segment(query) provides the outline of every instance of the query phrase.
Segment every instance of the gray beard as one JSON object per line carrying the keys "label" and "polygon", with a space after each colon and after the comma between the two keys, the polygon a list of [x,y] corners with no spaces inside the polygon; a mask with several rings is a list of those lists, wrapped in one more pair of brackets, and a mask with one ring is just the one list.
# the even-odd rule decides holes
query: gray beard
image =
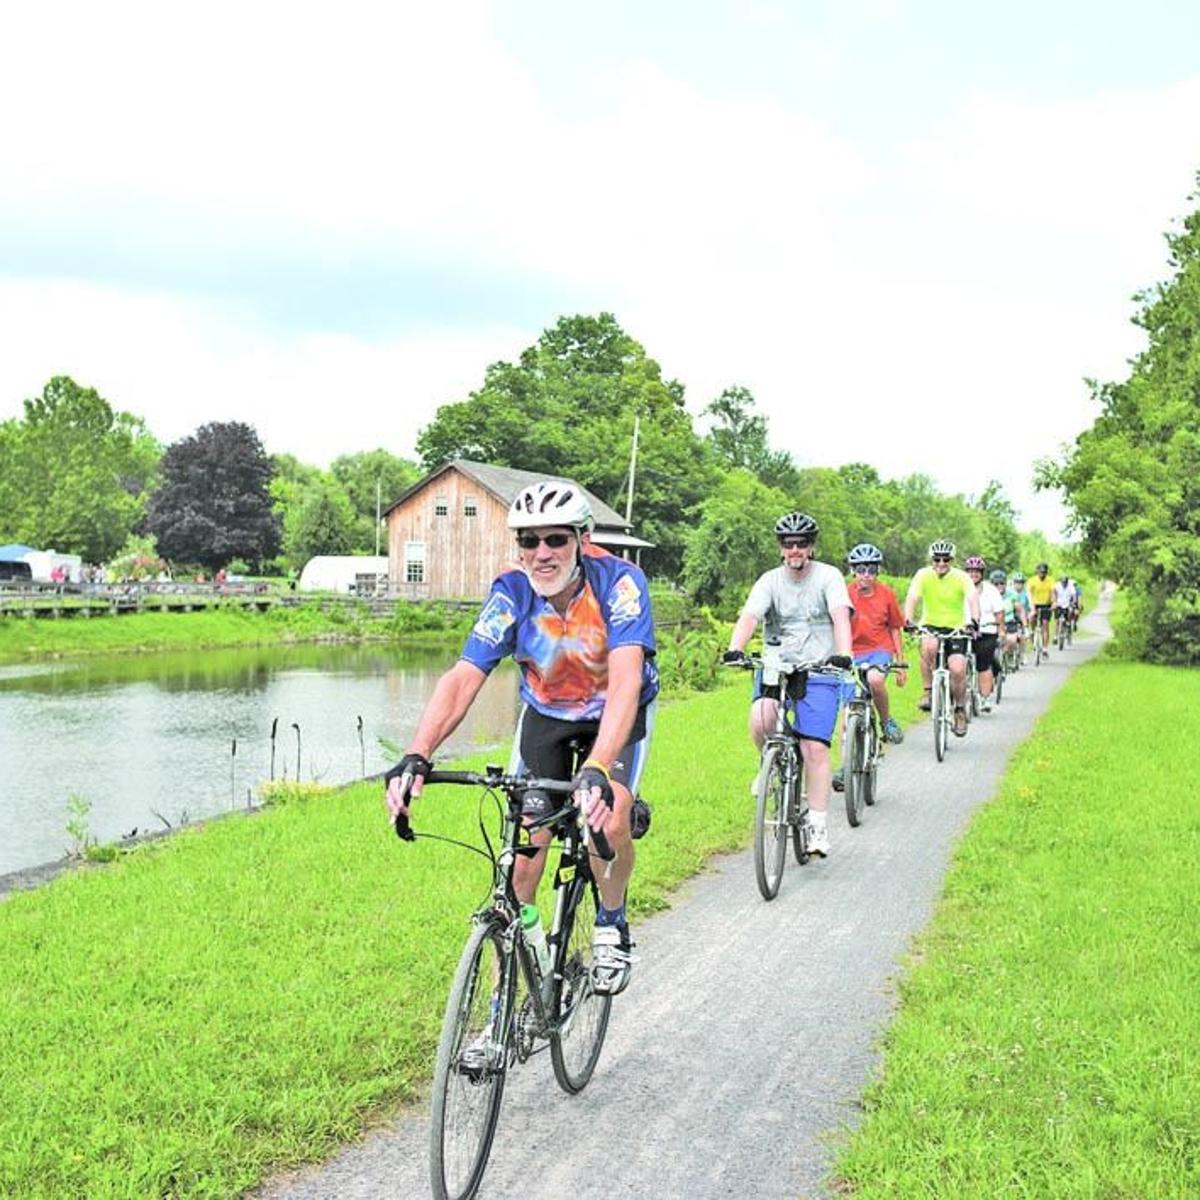
{"label": "gray beard", "polygon": [[571,572],[561,584],[547,584],[535,579],[531,572],[526,572],[531,586],[537,595],[546,599],[551,599],[574,585],[580,576],[580,567],[577,562]]}

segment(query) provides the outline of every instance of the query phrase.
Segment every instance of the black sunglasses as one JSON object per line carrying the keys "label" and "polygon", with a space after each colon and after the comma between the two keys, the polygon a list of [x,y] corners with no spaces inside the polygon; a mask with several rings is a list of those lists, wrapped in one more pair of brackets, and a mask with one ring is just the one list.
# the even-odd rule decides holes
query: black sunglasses
{"label": "black sunglasses", "polygon": [[812,539],[808,538],[781,538],[780,543],[781,547],[785,549],[794,548],[809,548],[814,544]]}
{"label": "black sunglasses", "polygon": [[523,550],[536,550],[539,544],[544,542],[546,546],[552,549],[561,549],[573,540],[573,535],[561,532],[555,532],[542,536],[529,532],[524,532],[517,535],[518,546]]}
{"label": "black sunglasses", "polygon": [[855,574],[867,574],[874,575],[878,574],[879,567],[875,564],[860,564],[853,565],[852,569]]}
{"label": "black sunglasses", "polygon": [[952,561],[952,556],[946,555],[932,555],[931,558],[933,562],[942,562],[947,563]]}

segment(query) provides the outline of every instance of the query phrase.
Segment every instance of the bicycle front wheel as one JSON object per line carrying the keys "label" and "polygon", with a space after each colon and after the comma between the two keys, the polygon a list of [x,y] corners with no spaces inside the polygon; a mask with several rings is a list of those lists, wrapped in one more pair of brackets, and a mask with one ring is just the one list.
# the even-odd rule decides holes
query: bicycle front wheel
{"label": "bicycle front wheel", "polygon": [[778,745],[770,745],[765,750],[758,783],[754,853],[756,877],[760,892],[765,900],[773,900],[779,891],[786,852],[788,808],[787,785],[785,780],[783,752]]}
{"label": "bicycle front wheel", "polygon": [[511,1031],[496,1028],[504,1013],[510,1019],[517,964],[514,956],[506,955],[499,922],[487,921],[475,926],[462,952],[445,1011],[434,1073],[430,1141],[432,1187],[437,1200],[470,1200],[480,1186],[494,1136],[509,1062]]}
{"label": "bicycle front wheel", "polygon": [[949,717],[948,709],[948,698],[941,677],[935,677],[931,694],[932,707],[931,714],[935,745],[935,756],[939,763],[943,761],[946,749]]}
{"label": "bicycle front wheel", "polygon": [[879,761],[880,731],[876,722],[872,717],[867,727],[866,746],[863,775],[863,799],[865,804],[869,806],[875,805],[877,792],[877,772]]}
{"label": "bicycle front wheel", "polygon": [[845,735],[846,756],[843,766],[844,793],[847,817],[850,825],[855,828],[861,824],[864,803],[864,775],[866,751],[866,732],[863,717],[855,711],[847,717]]}
{"label": "bicycle front wheel", "polygon": [[569,1094],[577,1094],[587,1085],[598,1061],[606,1034],[613,996],[594,992],[592,982],[592,935],[597,909],[596,884],[589,878],[576,882],[577,896],[573,912],[567,915],[568,940],[562,980],[558,983],[552,1012],[556,1027],[550,1041],[553,1070],[560,1087]]}

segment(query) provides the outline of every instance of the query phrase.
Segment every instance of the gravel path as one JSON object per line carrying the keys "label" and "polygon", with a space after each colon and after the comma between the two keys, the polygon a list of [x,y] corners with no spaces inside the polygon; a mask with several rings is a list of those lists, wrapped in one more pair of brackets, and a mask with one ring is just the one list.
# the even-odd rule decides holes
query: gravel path
{"label": "gravel path", "polygon": [[[559,1092],[546,1053],[511,1074],[481,1198],[627,1197],[690,1200],[724,1197],[804,1198],[828,1196],[824,1183],[840,1133],[858,1122],[861,1091],[878,1066],[877,1040],[894,1010],[891,983],[902,955],[932,913],[953,846],[974,810],[993,795],[1011,751],[1025,738],[1070,670],[1099,650],[1101,638],[1091,637],[1010,679],[999,709],[975,721],[965,742],[953,738],[944,763],[936,764],[928,721],[910,728],[905,744],[890,749],[880,774],[879,801],[855,831],[831,808],[832,854],[800,868],[790,858],[778,899],[768,905],[758,896],[750,851],[721,858],[680,892],[673,909],[635,927],[640,960],[630,990],[616,1002],[604,1053],[590,1086],[576,1099]],[[428,1196],[428,1114],[422,1106],[320,1166],[275,1180],[254,1194],[260,1200],[369,1200]],[[565,1132],[577,1143],[569,1161],[556,1160]],[[1103,605],[1084,625],[1106,634]]]}

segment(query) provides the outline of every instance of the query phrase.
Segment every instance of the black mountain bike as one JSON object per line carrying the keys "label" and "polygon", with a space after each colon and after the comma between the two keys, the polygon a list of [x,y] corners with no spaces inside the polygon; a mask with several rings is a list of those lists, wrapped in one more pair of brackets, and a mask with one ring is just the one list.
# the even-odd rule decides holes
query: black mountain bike
{"label": "black mountain bike", "polygon": [[[497,853],[485,833],[487,852],[468,846],[492,860],[494,875],[490,898],[472,917],[472,930],[462,951],[447,1002],[434,1072],[430,1138],[431,1183],[436,1200],[467,1200],[477,1194],[489,1158],[508,1070],[548,1046],[557,1082],[570,1095],[586,1087],[599,1059],[608,1026],[612,996],[594,991],[592,983],[592,934],[599,898],[592,870],[592,853],[607,860],[614,856],[603,835],[589,831],[571,794],[571,782],[508,775],[490,764],[483,772],[431,771],[426,784],[456,784],[483,788],[503,810],[501,845]],[[511,877],[517,856],[537,853],[529,838],[538,829],[549,829],[562,844],[553,883],[556,894],[553,922],[548,932],[549,968],[544,971],[524,929]],[[522,799],[532,789],[562,799],[562,806],[527,824],[522,817]]]}
{"label": "black mountain bike", "polygon": [[855,693],[848,702],[844,737],[843,788],[848,822],[855,827],[860,825],[865,805],[875,805],[877,792],[877,773],[884,742],[877,712],[873,703],[867,678],[869,671],[893,672],[907,669],[907,663],[891,663],[886,666],[859,666],[855,668]]}
{"label": "black mountain bike", "polygon": [[820,673],[844,676],[849,659],[831,655],[831,659],[808,662],[764,662],[762,658],[748,657],[736,667],[764,670],[764,683],[771,687],[778,685],[780,693],[776,726],[763,743],[756,786],[756,805],[754,855],[756,879],[761,895],[770,902],[778,895],[790,835],[796,862],[802,865],[808,862],[805,819],[808,813],[807,789],[798,739],[789,721],[785,697],[794,701],[802,697],[807,675]]}

